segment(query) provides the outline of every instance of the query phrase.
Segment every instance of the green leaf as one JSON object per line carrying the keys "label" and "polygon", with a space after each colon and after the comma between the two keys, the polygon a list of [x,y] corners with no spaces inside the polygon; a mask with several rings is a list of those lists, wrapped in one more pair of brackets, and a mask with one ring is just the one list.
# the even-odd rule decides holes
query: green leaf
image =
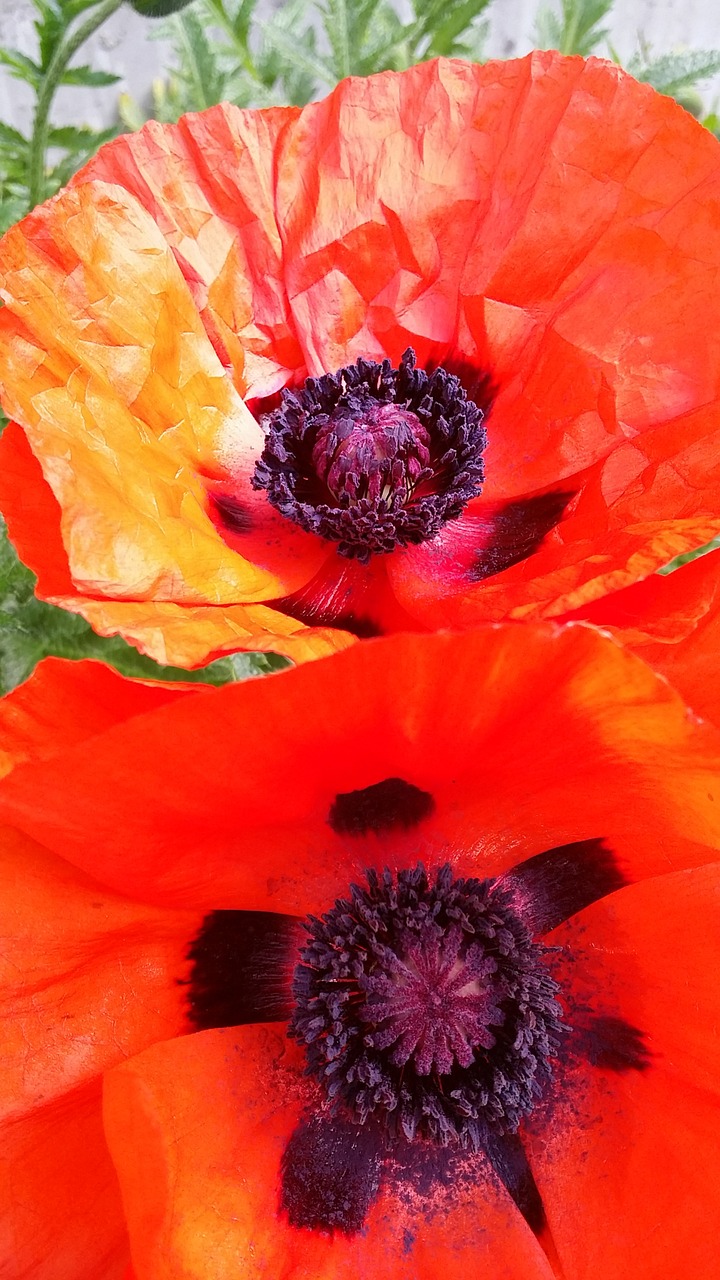
{"label": "green leaf", "polygon": [[40,54],[40,61],[43,71],[47,70],[53,55],[71,21],[71,15],[66,12],[61,5],[43,0],[33,0],[34,5],[40,16],[34,24],[38,39]]}
{"label": "green leaf", "polygon": [[0,194],[0,234],[2,234],[28,213],[28,203],[27,190],[22,194]]}
{"label": "green leaf", "polygon": [[333,68],[337,78],[341,79],[350,75],[352,70],[352,60],[351,49],[357,49],[354,39],[355,33],[363,28],[366,22],[378,8],[378,0],[335,0],[327,0],[323,12],[323,20],[333,59]]}
{"label": "green leaf", "polygon": [[0,120],[0,144],[4,146],[15,147],[20,151],[27,146],[28,142],[27,138],[18,129],[14,129],[9,125]]}
{"label": "green leaf", "polygon": [[35,89],[39,86],[43,69],[28,57],[18,51],[0,48],[0,63],[9,67],[14,77],[26,81]]}
{"label": "green leaf", "polygon": [[129,0],[131,7],[143,17],[154,18],[164,17],[184,9],[192,0]]}
{"label": "green leaf", "polygon": [[[257,24],[267,44],[276,52],[281,54],[287,65],[288,70],[301,71],[313,79],[318,86],[332,85],[335,81],[333,65],[316,54],[310,33],[306,30],[301,41],[294,29],[289,27],[287,16],[292,8],[288,6],[271,21],[257,19]],[[293,6],[294,11],[302,10],[305,6],[301,4]],[[284,71],[277,74],[284,75]]]}
{"label": "green leaf", "polygon": [[62,148],[70,152],[93,153],[105,142],[116,136],[118,130],[114,126],[102,131],[98,131],[86,126],[71,126],[53,127],[48,132],[48,146]]}
{"label": "green leaf", "polygon": [[84,66],[67,68],[62,75],[60,83],[66,85],[73,85],[89,87],[101,87],[116,84],[121,80],[119,76],[105,71],[95,70],[85,64]]}
{"label": "green leaf", "polygon": [[649,60],[642,55],[635,55],[627,65],[627,70],[637,79],[651,85],[660,92],[673,96],[682,90],[694,87],[698,82],[720,72],[720,50],[695,51],[663,55]]}
{"label": "green leaf", "polygon": [[252,677],[276,673],[292,666],[291,661],[282,655],[264,652],[237,653],[224,660],[230,667],[232,671],[232,679],[239,681]]}
{"label": "green leaf", "polygon": [[556,49],[565,54],[577,54],[587,57],[609,36],[609,29],[599,26],[613,7],[614,0],[560,0],[560,13],[548,6],[541,7],[537,15],[535,29],[535,43],[538,48]]}
{"label": "green leaf", "polygon": [[[418,20],[417,26],[410,34],[418,58],[422,47],[422,57],[452,56],[468,48],[467,38],[480,33],[481,26],[478,22],[479,17],[488,7],[490,0],[415,0],[415,9]],[[487,24],[481,24],[485,30]]]}

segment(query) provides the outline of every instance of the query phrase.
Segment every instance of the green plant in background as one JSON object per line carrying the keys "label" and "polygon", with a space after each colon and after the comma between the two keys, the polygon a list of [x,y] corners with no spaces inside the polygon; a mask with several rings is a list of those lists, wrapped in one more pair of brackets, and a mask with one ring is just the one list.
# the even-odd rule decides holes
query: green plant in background
{"label": "green plant in background", "polygon": [[[155,82],[153,115],[162,121],[174,120],[185,111],[200,110],[223,100],[242,106],[263,106],[282,103],[304,104],[349,75],[365,75],[385,69],[399,70],[426,59],[441,55],[480,59],[489,24],[481,18],[492,0],[413,0],[412,16],[403,22],[390,0],[291,0],[269,16],[260,10],[259,0],[197,0],[189,9],[174,15],[158,32],[172,44],[177,65],[166,81]],[[144,118],[136,103],[124,95],[120,113],[127,127],[136,128]]]}
{"label": "green plant in background", "polygon": [[[145,17],[166,17],[156,30],[172,44],[175,67],[153,85],[153,115],[164,122],[227,99],[243,107],[305,102],[329,90],[340,78],[388,69],[399,70],[439,54],[480,60],[492,18],[491,0],[412,0],[401,18],[391,0],[292,0],[271,13],[256,0],[135,0],[131,6]],[[118,124],[101,130],[88,125],[53,126],[51,109],[59,86],[112,86],[119,77],[77,61],[84,43],[119,8],[124,0],[33,0],[38,50],[33,58],[17,50],[0,47],[0,64],[30,88],[34,99],[33,124],[28,135],[0,121],[0,232],[59,189],[102,143],[123,129],[138,128],[145,114],[126,94],[120,99]],[[265,654],[244,654],[215,663],[198,674],[158,667],[119,639],[103,640],[81,619],[35,599],[32,574],[18,561],[0,522],[0,692],[24,679],[41,657],[52,653],[71,658],[96,657],[132,676],[222,682],[279,668],[286,660]],[[533,42],[566,53],[615,55],[609,42],[612,0],[560,0],[539,8]],[[627,67],[638,78],[675,97],[716,132],[720,132],[719,116],[707,113],[696,85],[720,69],[720,51],[695,51],[657,56],[643,43]]]}
{"label": "green plant in background", "polygon": [[[34,24],[39,41],[35,60],[17,50],[0,48],[0,60],[15,78],[26,82],[35,97],[32,132],[27,136],[5,124],[0,125],[0,228],[5,229],[35,205],[54,193],[117,129],[95,130],[89,127],[51,128],[50,111],[56,91],[62,85],[94,87],[115,84],[119,77],[86,65],[69,66],[75,55],[87,40],[119,7],[122,0],[48,0],[32,0],[38,15]],[[47,154],[49,146],[57,157],[48,165]]]}

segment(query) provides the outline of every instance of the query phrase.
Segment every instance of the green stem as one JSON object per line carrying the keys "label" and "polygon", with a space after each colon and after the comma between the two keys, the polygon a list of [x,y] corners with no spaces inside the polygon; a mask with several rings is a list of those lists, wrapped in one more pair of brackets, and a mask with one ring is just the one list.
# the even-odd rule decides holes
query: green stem
{"label": "green stem", "polygon": [[68,64],[77,51],[85,42],[122,4],[124,0],[103,0],[83,24],[65,35],[56,48],[43,79],[36,106],[30,149],[29,170],[29,209],[34,208],[43,197],[49,114],[53,98]]}

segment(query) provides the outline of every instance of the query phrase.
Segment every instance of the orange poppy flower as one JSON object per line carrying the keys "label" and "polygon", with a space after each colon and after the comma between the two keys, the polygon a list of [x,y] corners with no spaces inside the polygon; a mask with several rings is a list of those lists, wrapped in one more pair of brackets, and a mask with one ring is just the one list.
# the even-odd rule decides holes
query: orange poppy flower
{"label": "orange poppy flower", "polygon": [[8,969],[0,988],[7,1014],[2,1052],[4,1248],[18,1273],[46,1280],[122,1276],[129,1243],[136,1280],[217,1280],[232,1275],[329,1280],[439,1280],[465,1272],[506,1280],[628,1280],[680,1274],[711,1280],[716,1273],[720,1192],[710,1176],[718,1119],[717,930],[720,907],[719,733],[689,714],[675,692],[640,661],[590,627],[545,625],[386,638],[261,681],[215,689],[161,689],[132,684],[99,667],[50,662],[1,706],[0,741],[8,773],[0,785],[7,892],[0,903]]}
{"label": "orange poppy flower", "polygon": [[486,66],[440,61],[339,85],[323,103],[257,112],[219,106],[171,125],[152,124],[103,148],[64,192],[9,231],[0,249],[0,390],[16,422],[2,442],[3,508],[21,554],[36,571],[43,596],[85,615],[102,634],[120,632],[158,660],[191,667],[235,648],[275,649],[300,661],[381,632],[472,626],[481,620],[555,618],[635,582],[720,531],[718,400],[720,150],[717,141],[677,105],[608,64],[546,53]]}

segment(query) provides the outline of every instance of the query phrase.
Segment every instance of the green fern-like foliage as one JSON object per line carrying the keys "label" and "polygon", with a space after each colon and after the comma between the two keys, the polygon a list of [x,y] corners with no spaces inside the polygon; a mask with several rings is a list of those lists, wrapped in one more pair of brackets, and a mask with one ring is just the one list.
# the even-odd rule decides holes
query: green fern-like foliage
{"label": "green fern-like foliage", "polygon": [[535,28],[535,42],[538,48],[554,48],[565,54],[588,56],[596,51],[609,37],[609,28],[602,25],[613,7],[614,0],[560,0],[560,10],[544,4],[538,12]]}

